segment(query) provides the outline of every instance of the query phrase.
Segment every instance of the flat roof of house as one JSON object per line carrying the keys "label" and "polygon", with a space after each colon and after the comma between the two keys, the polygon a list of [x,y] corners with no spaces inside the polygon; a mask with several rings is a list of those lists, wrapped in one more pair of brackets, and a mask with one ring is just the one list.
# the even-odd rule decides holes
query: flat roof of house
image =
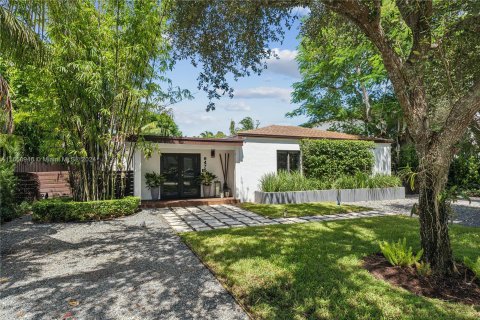
{"label": "flat roof of house", "polygon": [[[168,137],[156,135],[142,135],[143,140],[150,142],[172,144],[182,144],[205,145],[211,145],[217,144],[235,146],[243,146],[243,139],[238,137],[218,138],[209,138],[187,137]],[[139,137],[132,137],[128,140],[133,141],[137,141]]]}
{"label": "flat roof of house", "polygon": [[364,140],[387,143],[393,142],[392,140],[380,138],[366,137],[358,135],[354,135],[332,131],[328,131],[317,129],[295,126],[270,125],[265,127],[251,130],[241,131],[237,133],[238,137],[256,137],[273,138],[296,139],[329,139],[352,140]]}

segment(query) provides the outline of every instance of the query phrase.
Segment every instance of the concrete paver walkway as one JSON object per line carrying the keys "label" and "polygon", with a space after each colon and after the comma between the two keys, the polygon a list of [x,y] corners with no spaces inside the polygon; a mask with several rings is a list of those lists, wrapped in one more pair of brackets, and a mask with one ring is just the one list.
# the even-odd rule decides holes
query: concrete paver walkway
{"label": "concrete paver walkway", "polygon": [[213,205],[209,206],[187,207],[153,209],[153,212],[161,215],[175,232],[202,231],[216,229],[249,226],[301,223],[320,221],[328,221],[357,218],[396,215],[396,213],[383,212],[378,210],[367,211],[355,213],[351,213],[317,216],[295,217],[278,218],[270,219],[232,205]]}

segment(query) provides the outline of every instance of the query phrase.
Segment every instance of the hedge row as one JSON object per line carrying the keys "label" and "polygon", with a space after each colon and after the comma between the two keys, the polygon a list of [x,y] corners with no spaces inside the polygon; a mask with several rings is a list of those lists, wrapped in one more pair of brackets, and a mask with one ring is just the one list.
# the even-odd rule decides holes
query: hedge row
{"label": "hedge row", "polygon": [[35,202],[32,207],[32,217],[34,221],[41,222],[57,222],[80,221],[98,220],[114,218],[133,214],[137,211],[141,200],[137,197],[126,197],[121,199],[97,201],[77,202],[71,200],[59,199],[55,199],[43,200]]}
{"label": "hedge row", "polygon": [[344,140],[311,140],[307,139],[301,141],[300,146],[302,153],[302,163],[304,175],[309,178],[322,179],[334,179],[345,175],[349,176],[359,172],[371,174],[375,161],[373,151],[375,146],[374,142],[368,141]]}

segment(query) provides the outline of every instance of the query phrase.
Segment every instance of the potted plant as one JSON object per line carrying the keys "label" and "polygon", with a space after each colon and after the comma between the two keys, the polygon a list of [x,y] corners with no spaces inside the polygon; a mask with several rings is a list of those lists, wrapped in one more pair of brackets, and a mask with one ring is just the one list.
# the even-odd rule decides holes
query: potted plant
{"label": "potted plant", "polygon": [[146,173],[145,176],[146,182],[146,186],[150,191],[152,200],[158,200],[159,198],[160,191],[160,187],[165,180],[165,178],[162,174],[153,172],[149,173]]}
{"label": "potted plant", "polygon": [[203,187],[203,196],[206,197],[210,197],[211,195],[211,186],[213,182],[217,177],[215,174],[204,169],[200,174],[199,176],[199,180]]}

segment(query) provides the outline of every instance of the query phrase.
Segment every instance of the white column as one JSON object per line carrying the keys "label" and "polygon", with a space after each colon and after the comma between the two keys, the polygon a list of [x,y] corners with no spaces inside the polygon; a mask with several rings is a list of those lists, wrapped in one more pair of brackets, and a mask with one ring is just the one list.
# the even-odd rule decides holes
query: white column
{"label": "white column", "polygon": [[136,150],[134,156],[134,196],[140,197],[141,199],[142,183],[142,173],[141,168],[142,156],[142,152],[138,150]]}

